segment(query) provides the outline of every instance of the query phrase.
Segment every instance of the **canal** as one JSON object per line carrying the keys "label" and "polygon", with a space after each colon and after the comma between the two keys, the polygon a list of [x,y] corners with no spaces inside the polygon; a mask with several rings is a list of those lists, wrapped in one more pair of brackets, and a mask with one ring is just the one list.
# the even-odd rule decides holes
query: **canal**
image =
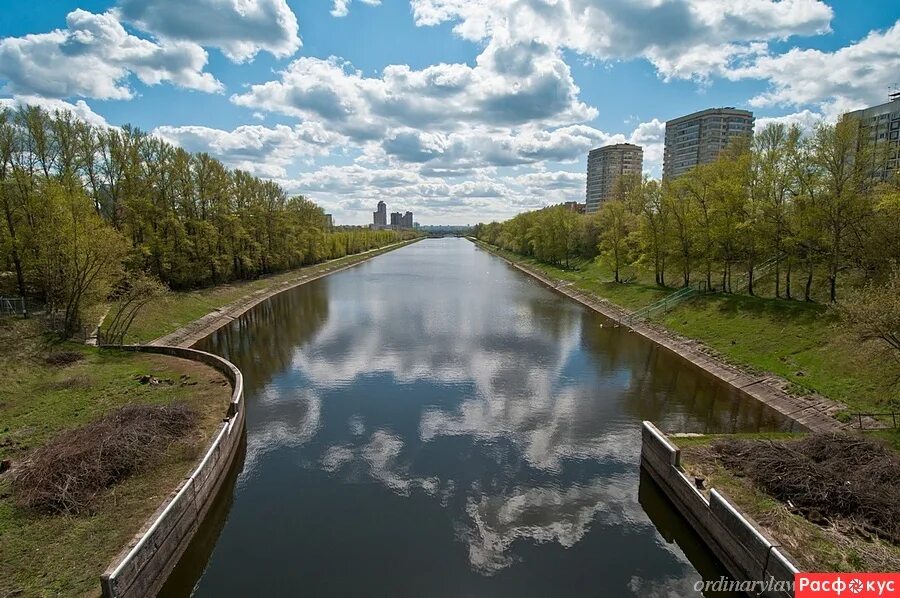
{"label": "canal", "polygon": [[781,416],[592,311],[557,294],[463,239],[425,240],[271,298],[200,343],[197,347],[225,356],[245,373],[247,433],[244,461],[202,541],[190,549],[166,590],[206,597],[258,595],[535,596],[560,595],[609,596],[691,595],[694,582],[726,574],[639,469],[640,421],[648,419],[667,431],[718,432],[784,429],[790,426]]}

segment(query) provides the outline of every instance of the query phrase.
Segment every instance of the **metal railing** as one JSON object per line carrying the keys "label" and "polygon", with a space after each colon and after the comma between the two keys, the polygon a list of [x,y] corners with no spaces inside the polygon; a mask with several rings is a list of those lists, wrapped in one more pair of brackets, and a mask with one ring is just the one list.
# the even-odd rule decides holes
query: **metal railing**
{"label": "metal railing", "polygon": [[856,420],[857,425],[859,430],[872,429],[881,429],[877,426],[871,426],[866,429],[864,422],[865,422],[864,418],[870,418],[880,422],[879,417],[888,418],[891,418],[892,425],[884,422],[886,427],[889,426],[893,428],[898,428],[898,412],[883,412],[881,413],[852,413],[852,419]]}
{"label": "metal railing", "polygon": [[[753,279],[754,283],[772,271],[784,256],[777,255],[769,259],[754,267],[753,272]],[[732,287],[731,292],[735,294],[739,294],[748,291],[750,284],[750,280],[749,276],[745,275],[736,285]]]}
{"label": "metal railing", "polygon": [[632,313],[627,316],[627,321],[632,321],[640,319],[645,319],[660,311],[668,311],[677,304],[689,298],[698,293],[707,291],[706,281],[700,281],[680,289],[647,306]]}

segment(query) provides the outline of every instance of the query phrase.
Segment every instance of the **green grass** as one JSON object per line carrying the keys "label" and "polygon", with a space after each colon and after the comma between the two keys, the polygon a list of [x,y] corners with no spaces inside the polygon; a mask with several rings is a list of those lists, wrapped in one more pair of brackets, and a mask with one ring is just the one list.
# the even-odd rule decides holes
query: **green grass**
{"label": "green grass", "polygon": [[[753,371],[774,373],[790,381],[790,391],[803,395],[814,392],[846,404],[849,412],[900,411],[900,387],[894,384],[897,375],[896,364],[871,344],[860,343],[841,327],[829,310],[822,304],[743,295],[714,294],[698,296],[676,306],[672,311],[656,316],[656,321],[680,335],[701,341],[725,360]],[[503,257],[537,269],[552,278],[570,282],[575,286],[629,310],[639,309],[677,290],[673,288],[661,288],[652,283],[652,274],[639,276],[634,282],[614,283],[610,272],[597,261],[581,263],[569,271],[504,251],[498,250]],[[765,279],[759,283],[759,290],[766,291],[767,287]]]}
{"label": "green grass", "polygon": [[[334,270],[352,264],[393,249],[401,245],[393,245],[361,254],[357,254],[251,281],[245,281],[186,292],[173,292],[163,299],[146,306],[133,322],[125,342],[134,343],[148,342],[170,333],[191,322],[211,312],[254,293],[284,283],[288,283],[303,276],[310,276]],[[406,244],[420,240],[415,239],[401,243]]]}
{"label": "green grass", "polygon": [[[48,345],[36,320],[7,320],[0,322],[0,376],[4,380],[0,401],[0,459],[11,459],[14,469],[35,449],[62,430],[82,426],[125,404],[159,404],[181,400],[199,411],[202,420],[194,435],[172,445],[156,467],[131,477],[104,493],[91,516],[46,516],[14,506],[10,471],[0,477],[0,596],[99,595],[99,575],[192,467],[218,425],[230,399],[230,387],[223,377],[206,366],[163,356],[101,351],[76,344]],[[65,367],[46,364],[48,353],[65,350],[80,353],[84,358]],[[135,376],[147,374],[175,381],[173,385],[141,385]],[[189,376],[182,385],[181,375]]]}
{"label": "green grass", "polygon": [[784,441],[803,438],[807,434],[803,433],[781,432],[750,432],[740,433],[720,434],[696,434],[684,435],[670,434],[669,436],[676,445],[681,448],[697,447],[707,446],[719,439],[762,440]]}
{"label": "green grass", "polygon": [[619,306],[631,310],[636,310],[648,305],[667,295],[676,289],[665,289],[641,280],[625,283],[613,282],[611,273],[597,262],[584,261],[572,262],[570,269],[560,268],[495,247],[487,246],[492,251],[511,261],[522,264],[539,271],[552,278],[573,283],[577,287],[606,299]]}
{"label": "green grass", "polygon": [[881,439],[890,445],[896,450],[900,451],[900,429],[894,428],[896,429],[876,430],[866,431],[865,434]]}

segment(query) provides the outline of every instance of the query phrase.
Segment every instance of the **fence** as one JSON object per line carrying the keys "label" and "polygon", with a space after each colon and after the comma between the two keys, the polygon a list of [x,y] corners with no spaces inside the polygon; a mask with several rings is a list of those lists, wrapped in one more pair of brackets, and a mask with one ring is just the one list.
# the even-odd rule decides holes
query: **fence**
{"label": "fence", "polygon": [[715,291],[707,286],[705,281],[699,281],[678,290],[647,306],[630,314],[627,318],[628,322],[647,318],[660,311],[668,312],[674,306],[698,293],[705,293]]}
{"label": "fence", "polygon": [[20,297],[0,297],[0,316],[22,315],[24,317],[28,316],[24,298]]}
{"label": "fence", "polygon": [[852,414],[853,419],[855,419],[860,430],[871,429],[880,429],[880,426],[871,426],[868,428],[865,427],[865,418],[870,418],[877,421],[882,421],[877,418],[890,418],[892,428],[898,428],[898,413],[894,412],[883,412],[881,413],[858,413]]}

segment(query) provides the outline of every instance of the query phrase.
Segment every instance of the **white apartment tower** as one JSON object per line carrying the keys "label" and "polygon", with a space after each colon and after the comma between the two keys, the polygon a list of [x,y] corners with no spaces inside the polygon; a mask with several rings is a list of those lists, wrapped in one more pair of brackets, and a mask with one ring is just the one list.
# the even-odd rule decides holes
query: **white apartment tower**
{"label": "white apartment tower", "polygon": [[896,92],[890,95],[891,102],[848,113],[848,117],[858,119],[860,123],[860,142],[869,142],[878,150],[884,149],[886,161],[883,168],[879,167],[876,175],[882,179],[888,179],[900,165],[900,92]]}
{"label": "white apartment tower", "polygon": [[616,181],[621,175],[641,174],[643,165],[643,151],[641,147],[630,143],[621,143],[594,149],[589,152],[587,164],[586,202],[585,212],[589,213],[596,212],[602,203],[612,197]]}
{"label": "white apartment tower", "polygon": [[752,136],[754,124],[753,112],[727,107],[708,109],[674,119],[666,122],[663,178],[675,178],[699,165],[713,162],[735,137]]}

